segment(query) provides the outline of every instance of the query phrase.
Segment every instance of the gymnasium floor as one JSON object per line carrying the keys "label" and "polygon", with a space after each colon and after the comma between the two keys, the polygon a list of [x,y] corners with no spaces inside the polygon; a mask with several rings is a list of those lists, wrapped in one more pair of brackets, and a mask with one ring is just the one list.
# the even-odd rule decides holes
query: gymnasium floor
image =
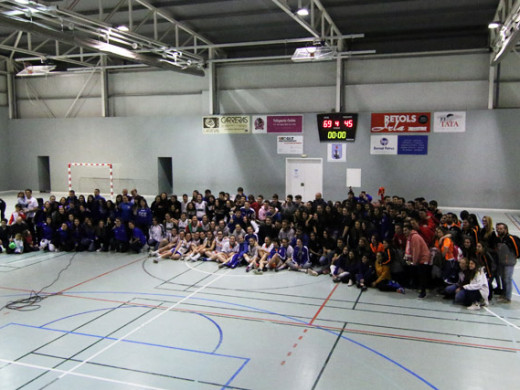
{"label": "gymnasium floor", "polygon": [[[452,304],[430,293],[426,300],[418,300],[416,291],[408,291],[405,295],[369,290],[363,293],[355,287],[334,284],[328,276],[315,277],[287,271],[257,275],[240,270],[218,269],[215,263],[200,262],[166,261],[155,264],[145,255],[92,253],[35,253],[19,255],[0,255],[0,307],[42,289],[41,295],[55,294],[24,310],[0,309],[0,389],[225,389],[420,389],[515,389],[520,381],[520,272],[516,270],[513,302],[508,305],[494,303],[480,311],[474,312]],[[509,224],[511,233],[519,234],[520,211],[469,210]],[[9,216],[16,194],[1,193],[0,197],[7,201]]]}

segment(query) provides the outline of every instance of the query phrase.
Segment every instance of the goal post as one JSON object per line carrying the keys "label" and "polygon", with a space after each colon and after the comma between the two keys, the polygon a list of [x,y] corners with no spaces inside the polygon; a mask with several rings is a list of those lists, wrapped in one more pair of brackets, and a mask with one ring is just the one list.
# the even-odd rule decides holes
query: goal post
{"label": "goal post", "polygon": [[110,163],[82,163],[72,162],[68,164],[68,187],[70,192],[72,189],[72,167],[88,167],[103,168],[107,169],[108,167],[109,174],[110,192],[110,196],[112,200],[114,196],[113,170],[113,165]]}

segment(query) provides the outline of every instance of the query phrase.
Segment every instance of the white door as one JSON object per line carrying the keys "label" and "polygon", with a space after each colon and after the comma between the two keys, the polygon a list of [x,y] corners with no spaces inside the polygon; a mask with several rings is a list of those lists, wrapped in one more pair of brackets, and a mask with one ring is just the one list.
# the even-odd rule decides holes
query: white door
{"label": "white door", "polygon": [[314,200],[316,192],[322,193],[323,183],[322,162],[322,158],[286,158],[286,194],[301,195],[303,201]]}

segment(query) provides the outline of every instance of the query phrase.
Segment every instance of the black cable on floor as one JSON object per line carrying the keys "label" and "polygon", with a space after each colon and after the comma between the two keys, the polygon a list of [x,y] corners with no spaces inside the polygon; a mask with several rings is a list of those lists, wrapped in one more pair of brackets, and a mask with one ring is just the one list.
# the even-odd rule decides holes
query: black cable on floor
{"label": "black cable on floor", "polygon": [[9,302],[3,307],[0,310],[0,311],[5,308],[10,310],[25,311],[33,311],[38,309],[41,307],[40,302],[50,297],[63,294],[59,292],[51,294],[47,294],[41,295],[42,291],[46,290],[56,283],[60,278],[62,273],[66,271],[71,265],[77,253],[74,253],[69,260],[67,265],[59,272],[53,282],[46,286],[42,288],[37,292],[33,290],[28,298],[25,298]]}

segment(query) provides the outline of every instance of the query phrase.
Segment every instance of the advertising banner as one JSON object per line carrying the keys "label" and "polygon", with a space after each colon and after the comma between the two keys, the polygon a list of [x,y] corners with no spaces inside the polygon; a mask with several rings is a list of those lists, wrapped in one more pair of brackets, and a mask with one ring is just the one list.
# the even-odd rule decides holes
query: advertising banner
{"label": "advertising banner", "polygon": [[428,150],[428,136],[416,135],[371,135],[371,149],[370,153],[374,155],[426,155]]}
{"label": "advertising banner", "polygon": [[371,116],[371,133],[430,133],[430,113],[373,113]]}
{"label": "advertising banner", "polygon": [[253,134],[282,133],[303,133],[303,115],[265,115],[263,116],[253,116]]}
{"label": "advertising banner", "polygon": [[398,155],[426,155],[428,150],[428,137],[419,135],[403,135],[398,137]]}
{"label": "advertising banner", "polygon": [[203,117],[203,134],[247,134],[251,133],[250,128],[250,117],[242,115],[217,115],[211,116]]}
{"label": "advertising banner", "polygon": [[371,154],[380,154],[393,155],[397,155],[398,137],[397,135],[371,135]]}
{"label": "advertising banner", "polygon": [[462,112],[434,112],[433,129],[434,132],[466,132],[466,112],[462,111]]}
{"label": "advertising banner", "polygon": [[277,154],[303,154],[303,136],[277,136]]}

